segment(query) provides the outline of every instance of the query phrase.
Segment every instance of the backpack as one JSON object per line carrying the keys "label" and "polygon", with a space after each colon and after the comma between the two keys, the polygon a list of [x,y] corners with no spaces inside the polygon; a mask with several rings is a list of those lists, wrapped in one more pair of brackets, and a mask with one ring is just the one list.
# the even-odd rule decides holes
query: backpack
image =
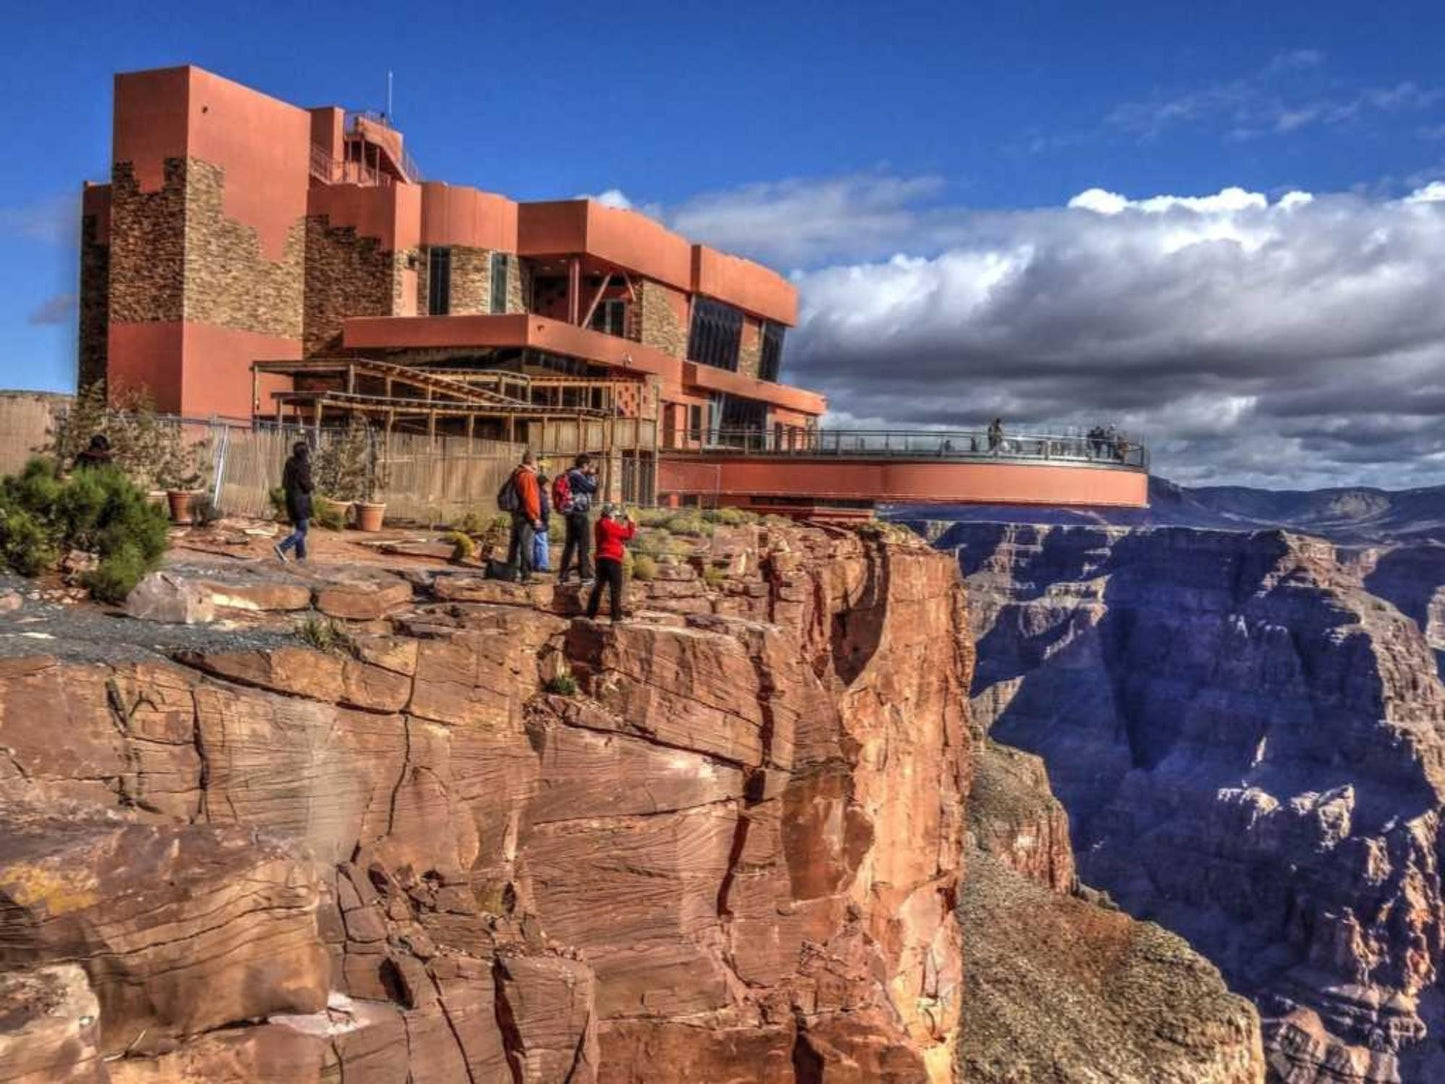
{"label": "backpack", "polygon": [[516,472],[513,472],[499,490],[497,494],[496,501],[499,510],[505,512],[517,512],[521,507],[521,501],[516,482]]}
{"label": "backpack", "polygon": [[560,514],[569,514],[572,510],[573,499],[567,470],[563,471],[554,479],[551,490],[552,508]]}

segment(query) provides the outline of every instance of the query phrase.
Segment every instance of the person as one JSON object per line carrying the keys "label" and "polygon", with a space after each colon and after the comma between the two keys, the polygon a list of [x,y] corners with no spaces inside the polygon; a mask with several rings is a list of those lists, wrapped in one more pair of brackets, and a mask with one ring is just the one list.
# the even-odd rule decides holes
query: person
{"label": "person", "polygon": [[541,505],[535,455],[529,450],[524,452],[521,462],[510,477],[517,494],[517,506],[511,513],[512,520],[507,563],[516,569],[519,582],[532,583],[534,541],[536,531],[546,529],[541,517]]}
{"label": "person", "polygon": [[114,461],[114,455],[107,437],[103,434],[97,433],[92,436],[88,446],[76,455],[74,462],[74,469],[99,467],[111,465]]}
{"label": "person", "polygon": [[595,528],[597,576],[588,601],[586,614],[589,619],[596,619],[599,610],[603,588],[607,587],[610,594],[610,609],[612,624],[623,621],[623,600],[622,564],[625,544],[635,536],[636,527],[630,517],[624,516],[616,506],[608,502],[603,507]]}
{"label": "person", "polygon": [[1003,428],[1001,418],[995,418],[988,428],[987,436],[988,440],[988,448],[991,453],[996,454],[1000,451],[1003,441]]}
{"label": "person", "polygon": [[288,560],[286,553],[294,547],[298,561],[307,558],[306,540],[309,524],[313,486],[308,444],[304,441],[297,441],[293,446],[293,452],[286,462],[283,470],[282,481],[288,518],[292,526],[292,533],[273,547],[278,558],[284,563]]}
{"label": "person", "polygon": [[535,571],[544,572],[550,571],[550,516],[552,511],[549,493],[551,480],[548,475],[545,461],[538,461],[537,477],[539,500],[541,511],[540,519],[541,527],[535,532],[533,547],[533,567]]}
{"label": "person", "polygon": [[593,580],[589,559],[591,524],[590,515],[592,500],[598,490],[597,470],[589,454],[583,453],[577,456],[572,467],[563,476],[567,484],[567,506],[556,508],[564,517],[566,530],[564,547],[558,572],[558,582],[565,582],[575,554],[580,585],[585,586]]}

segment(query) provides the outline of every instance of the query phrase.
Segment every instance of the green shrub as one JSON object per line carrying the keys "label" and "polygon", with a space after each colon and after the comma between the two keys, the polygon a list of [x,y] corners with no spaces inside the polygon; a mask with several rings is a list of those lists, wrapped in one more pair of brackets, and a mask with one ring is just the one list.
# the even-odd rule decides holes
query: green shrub
{"label": "green shrub", "polygon": [[562,669],[545,683],[546,691],[553,694],[570,697],[576,695],[578,691],[578,684],[574,675],[568,670]]}
{"label": "green shrub", "polygon": [[665,526],[670,518],[676,514],[675,510],[666,508],[653,508],[651,509],[638,509],[633,514],[633,518],[639,527],[656,527]]}
{"label": "green shrub", "polygon": [[459,530],[454,530],[444,536],[444,540],[450,542],[453,548],[450,560],[458,563],[472,559],[476,552],[476,544],[469,534]]}
{"label": "green shrub", "polygon": [[455,530],[474,536],[485,533],[496,517],[489,517],[475,510],[468,510],[455,525]]}
{"label": "green shrub", "polygon": [[85,574],[82,581],[93,597],[101,601],[117,604],[123,603],[125,599],[154,564],[145,557],[137,547],[125,545],[102,558],[95,570]]}
{"label": "green shrub", "polygon": [[25,575],[36,575],[55,562],[60,554],[73,549],[95,554],[100,560],[97,568],[83,579],[94,597],[108,601],[120,601],[143,575],[158,564],[167,546],[169,524],[164,510],[150,503],[145,493],[116,468],[94,468],[77,471],[63,481],[52,463],[37,459],[29,462],[20,474],[0,480],[0,551],[6,567]]}
{"label": "green shrub", "polygon": [[723,571],[716,565],[709,564],[704,567],[702,574],[702,579],[707,587],[713,589],[717,589],[721,587],[724,582],[725,578]]}
{"label": "green shrub", "polygon": [[24,509],[14,505],[0,507],[0,559],[6,567],[22,575],[34,577],[57,560],[57,551],[50,534],[36,517]]}
{"label": "green shrub", "polygon": [[221,518],[222,512],[209,493],[199,492],[194,495],[190,504],[190,511],[192,523],[198,526],[207,526],[214,523]]}
{"label": "green shrub", "polygon": [[733,507],[724,507],[705,510],[701,513],[703,520],[709,523],[727,526],[738,526],[758,522],[758,514]]}
{"label": "green shrub", "polygon": [[705,519],[701,513],[696,511],[686,511],[677,513],[668,519],[665,525],[672,534],[699,537],[710,537],[713,532],[713,525]]}
{"label": "green shrub", "polygon": [[646,553],[638,553],[633,556],[631,577],[644,583],[655,579],[657,572],[657,562],[654,557]]}
{"label": "green shrub", "polygon": [[563,516],[553,515],[548,518],[548,534],[550,542],[554,545],[560,545],[565,543],[566,531],[566,522]]}
{"label": "green shrub", "polygon": [[318,651],[336,654],[358,655],[358,646],[343,624],[332,618],[308,617],[297,630],[296,636]]}
{"label": "green shrub", "polygon": [[323,529],[334,531],[342,531],[346,526],[348,505],[335,502],[320,496],[315,496],[312,501],[312,512],[311,523]]}
{"label": "green shrub", "polygon": [[637,536],[634,547],[638,553],[655,558],[686,555],[691,551],[691,547],[682,539],[673,537],[666,528],[653,528],[644,531]]}

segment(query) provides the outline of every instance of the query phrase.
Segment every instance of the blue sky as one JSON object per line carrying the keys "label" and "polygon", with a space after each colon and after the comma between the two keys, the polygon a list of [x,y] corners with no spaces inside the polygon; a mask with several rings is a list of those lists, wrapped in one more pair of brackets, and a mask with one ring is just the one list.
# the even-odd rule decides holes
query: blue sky
{"label": "blue sky", "polygon": [[[1349,198],[1365,214],[1445,176],[1445,78],[1439,70],[1445,15],[1429,4],[1394,5],[1387,18],[1362,18],[1359,6],[1338,3],[1165,5],[1156,2],[1107,5],[1008,3],[967,5],[846,3],[431,5],[411,9],[354,4],[53,4],[10,19],[1,76],[13,162],[0,176],[0,386],[67,389],[73,369],[74,205],[81,180],[107,177],[112,73],[191,61],[301,105],[384,106],[386,70],[395,72],[395,118],[427,175],[533,199],[613,190],[676,225],[798,272],[810,313],[820,315],[807,289],[837,267],[884,267],[894,254],[926,260],[991,244],[1037,249],[1035,210],[1057,209],[1092,188],[1138,200],[1157,195],[1203,196],[1236,186],[1274,201],[1291,189]],[[856,385],[821,371],[814,332],[800,326],[790,351],[845,415],[864,416]],[[1016,389],[976,410],[1007,406],[1021,419],[1045,419],[1049,402]],[[1131,420],[1128,403],[1103,396],[1097,408]],[[982,375],[970,355],[954,359],[977,388]],[[900,402],[886,421],[928,421]]]}

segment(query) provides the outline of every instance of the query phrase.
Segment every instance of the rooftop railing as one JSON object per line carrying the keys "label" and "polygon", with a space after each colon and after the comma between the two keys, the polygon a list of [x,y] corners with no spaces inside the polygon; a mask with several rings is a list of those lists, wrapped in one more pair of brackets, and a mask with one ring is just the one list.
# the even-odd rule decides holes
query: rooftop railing
{"label": "rooftop railing", "polygon": [[691,447],[669,448],[669,452],[810,457],[928,459],[967,461],[1018,461],[1071,463],[1147,471],[1149,459],[1146,445],[1128,435],[1005,431],[1000,435],[981,430],[873,430],[776,427],[771,430],[743,429],[696,430],[685,433]]}

